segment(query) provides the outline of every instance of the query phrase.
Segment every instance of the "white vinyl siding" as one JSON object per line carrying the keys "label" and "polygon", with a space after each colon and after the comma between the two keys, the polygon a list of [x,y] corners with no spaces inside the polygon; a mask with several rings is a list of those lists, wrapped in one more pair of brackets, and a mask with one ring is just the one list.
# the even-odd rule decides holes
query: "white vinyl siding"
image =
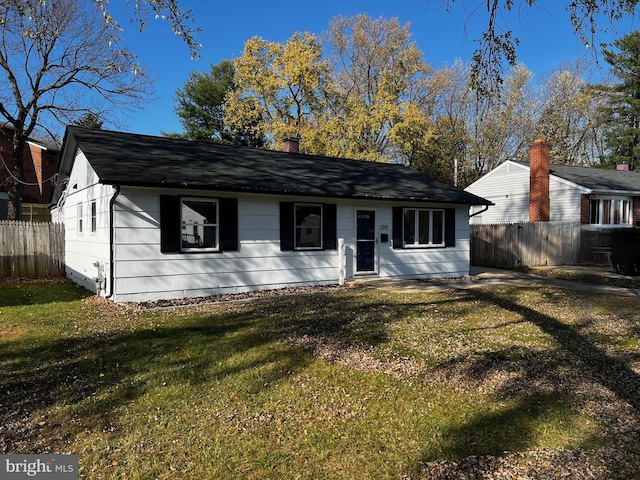
{"label": "white vinyl siding", "polygon": [[[470,222],[474,224],[489,224],[529,222],[529,195],[530,181],[529,168],[525,166],[511,162],[505,162],[494,170],[464,190],[489,200],[495,204],[480,214],[471,217]],[[570,222],[579,223],[581,210],[581,195],[585,192],[578,187],[551,175],[549,185],[550,207],[550,221],[557,222]],[[472,214],[486,208],[477,206],[471,209]]]}
{"label": "white vinyl siding", "polygon": [[[186,252],[163,254],[160,250],[160,194],[199,196],[206,192],[190,192],[123,187],[116,203],[115,220],[115,259],[117,275],[114,300],[121,302],[200,296],[309,285],[338,284],[339,273],[338,250],[304,250],[280,251],[279,202],[292,200],[275,196],[238,195],[238,225],[239,251],[203,253]],[[378,242],[379,276],[411,278],[442,277],[455,277],[469,274],[469,249],[468,206],[460,206],[456,213],[456,247],[433,250],[393,250],[391,240],[392,206],[383,207],[376,205],[379,226],[389,237],[386,243]],[[340,200],[337,204],[337,238],[344,238],[347,252],[354,252],[354,214],[360,203]],[[347,280],[354,278],[353,255],[346,253],[345,264]],[[327,203],[328,199],[302,199],[292,199],[297,203]]]}
{"label": "white vinyl siding", "polygon": [[109,203],[114,191],[113,187],[99,183],[97,176],[88,163],[81,151],[76,157],[73,171],[69,179],[64,205],[60,207],[63,211],[61,215],[64,219],[65,229],[65,253],[66,275],[77,283],[94,292],[97,290],[96,280],[101,269],[105,281],[101,286],[103,296],[109,288],[108,282],[110,269],[109,230],[108,226],[109,210]]}

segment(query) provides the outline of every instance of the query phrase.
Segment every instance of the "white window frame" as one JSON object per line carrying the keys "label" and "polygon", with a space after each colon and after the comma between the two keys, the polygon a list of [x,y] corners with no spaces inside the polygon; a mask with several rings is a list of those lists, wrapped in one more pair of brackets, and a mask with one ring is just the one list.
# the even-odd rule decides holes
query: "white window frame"
{"label": "white window frame", "polygon": [[[180,197],[180,229],[181,233],[180,252],[216,252],[220,251],[220,213],[219,211],[220,203],[218,198],[204,197]],[[216,216],[215,223],[209,222],[190,222],[183,217],[184,213],[184,201],[208,202],[215,205]],[[184,246],[183,242],[186,235],[196,237],[201,228],[203,233],[205,228],[211,228],[212,226],[215,230],[215,247],[197,246]],[[193,233],[186,233],[189,227],[193,228]]]}
{"label": "white window frame", "polygon": [[90,202],[90,232],[95,234],[97,231],[97,204],[95,200],[94,200]]}
{"label": "white window frame", "polygon": [[83,208],[83,204],[84,203],[80,202],[77,205],[77,232],[79,235],[83,234],[83,219],[84,221],[83,215],[84,217]]}
{"label": "white window frame", "polygon": [[[294,250],[323,250],[324,222],[324,216],[323,205],[320,203],[294,203]],[[306,226],[298,225],[298,207],[317,207],[320,211],[320,226]],[[305,228],[308,229],[317,229],[319,232],[319,245],[309,246],[299,245],[298,240],[298,232]]]}
{"label": "white window frame", "polygon": [[[403,238],[403,244],[404,248],[426,248],[445,247],[446,243],[445,220],[445,209],[423,208],[403,208],[403,228],[402,232]],[[420,242],[419,234],[420,230],[420,213],[429,213],[429,239],[428,243]],[[406,220],[406,216],[409,211],[414,211],[413,240],[412,244],[408,242],[405,234],[407,225],[405,224]],[[441,215],[441,242],[435,244],[433,239],[434,231],[434,213],[438,211]]]}
{"label": "white window frame", "polygon": [[[633,213],[633,198],[624,196],[593,196],[589,198],[589,224],[610,227],[628,227],[632,225],[633,221],[632,217]],[[597,222],[593,222],[592,209],[593,202],[597,202]]]}

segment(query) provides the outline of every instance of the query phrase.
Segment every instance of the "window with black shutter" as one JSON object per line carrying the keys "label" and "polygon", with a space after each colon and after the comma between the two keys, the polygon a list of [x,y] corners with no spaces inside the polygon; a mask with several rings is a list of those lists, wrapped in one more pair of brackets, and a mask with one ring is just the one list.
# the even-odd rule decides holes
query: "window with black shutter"
{"label": "window with black shutter", "polygon": [[231,198],[188,197],[160,195],[160,204],[161,252],[166,253],[194,253],[233,251],[238,250],[238,236],[237,199]]}
{"label": "window with black shutter", "polygon": [[333,204],[294,202],[280,202],[280,245],[282,251],[303,250],[333,250],[337,248],[337,206]]}

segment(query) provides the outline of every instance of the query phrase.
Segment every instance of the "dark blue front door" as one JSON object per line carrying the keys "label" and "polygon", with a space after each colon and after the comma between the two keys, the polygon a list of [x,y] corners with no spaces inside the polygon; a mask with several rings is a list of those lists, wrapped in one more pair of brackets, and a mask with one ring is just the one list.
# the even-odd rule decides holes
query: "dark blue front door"
{"label": "dark blue front door", "polygon": [[356,273],[374,273],[376,270],[376,260],[375,214],[375,210],[356,210],[357,219],[356,226],[357,231],[356,246]]}

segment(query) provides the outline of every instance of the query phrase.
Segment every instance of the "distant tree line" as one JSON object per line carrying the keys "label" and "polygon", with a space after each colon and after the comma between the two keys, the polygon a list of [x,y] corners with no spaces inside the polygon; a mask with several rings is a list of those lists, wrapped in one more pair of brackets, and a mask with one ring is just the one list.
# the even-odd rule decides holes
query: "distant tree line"
{"label": "distant tree line", "polygon": [[241,57],[212,66],[209,72],[193,73],[176,94],[176,111],[185,132],[169,135],[196,140],[225,142],[260,147],[277,148],[284,137],[300,136],[302,152],[374,161],[401,162],[448,182],[464,187],[508,159],[527,161],[529,143],[541,136],[551,143],[553,162],[571,165],[610,166],[621,160],[640,167],[639,105],[640,83],[634,69],[640,68],[640,33],[634,32],[615,42],[615,49],[604,53],[613,73],[605,85],[586,82],[591,64],[585,60],[560,65],[537,82],[523,63],[510,68],[501,89],[482,95],[472,88],[473,64],[459,61],[436,69],[424,62],[422,53],[415,45],[408,25],[401,25],[397,19],[373,19],[365,15],[334,18],[322,40],[309,33],[296,33],[283,44],[256,37],[247,40]]}

